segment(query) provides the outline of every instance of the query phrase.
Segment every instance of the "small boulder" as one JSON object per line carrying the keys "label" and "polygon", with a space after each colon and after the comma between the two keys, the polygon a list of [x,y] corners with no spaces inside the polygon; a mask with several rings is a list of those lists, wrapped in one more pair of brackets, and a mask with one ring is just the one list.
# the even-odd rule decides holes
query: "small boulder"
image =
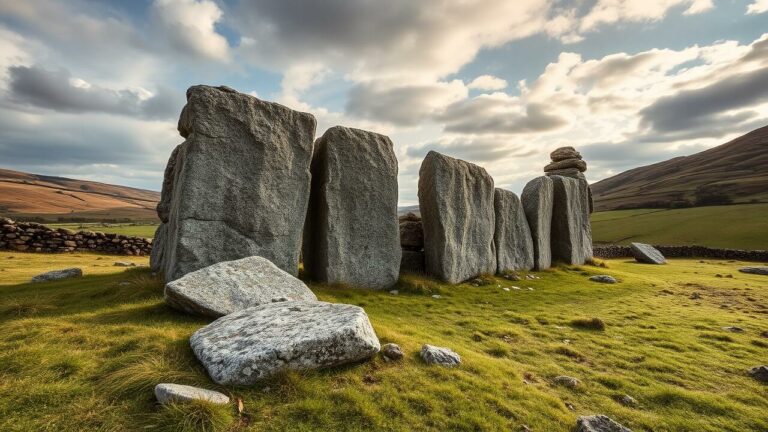
{"label": "small boulder", "polygon": [[287,370],[307,370],[330,367],[370,358],[380,350],[380,344],[366,313],[359,306],[312,301],[291,301],[263,305],[242,310],[220,318],[194,333],[190,339],[190,344],[195,355],[203,365],[214,382],[223,385],[249,385]]}
{"label": "small boulder", "polygon": [[662,253],[652,246],[644,243],[631,243],[630,247],[633,255],[638,262],[649,264],[655,264],[660,265],[666,263],[666,260]]}
{"label": "small boulder", "polygon": [[253,256],[237,260],[221,262],[187,274],[166,284],[164,294],[166,303],[176,309],[193,314],[217,317],[258,305],[282,301],[300,300],[315,301],[316,297],[303,282],[284,271],[265,258]]}
{"label": "small boulder", "polygon": [[402,359],[404,355],[399,345],[393,343],[389,343],[382,346],[381,351],[382,358],[386,361],[397,361]]}
{"label": "small boulder", "polygon": [[69,278],[80,277],[83,275],[82,269],[78,268],[69,268],[67,269],[57,270],[51,271],[34,276],[31,281],[33,283],[45,282],[65,279]]}
{"label": "small boulder", "polygon": [[626,406],[632,407],[637,405],[638,403],[636,399],[629,395],[624,394],[626,395],[617,396],[616,400],[623,405]]}
{"label": "small boulder", "polygon": [[743,328],[735,326],[726,326],[728,327],[723,327],[724,330],[735,333],[744,333],[745,331]]}
{"label": "small boulder", "polygon": [[166,383],[162,383],[155,386],[154,392],[158,402],[161,404],[176,403],[184,403],[198,400],[207,401],[216,404],[224,405],[229,403],[230,398],[219,392],[191,386],[185,385]]}
{"label": "small boulder", "polygon": [[617,283],[617,280],[613,277],[609,275],[596,275],[589,278],[590,282],[591,281],[602,283],[613,284]]}
{"label": "small boulder", "polygon": [[763,383],[768,383],[768,366],[764,365],[760,365],[752,368],[748,371],[749,375],[756,380]]}
{"label": "small boulder", "polygon": [[558,385],[564,386],[570,388],[574,388],[580,385],[581,381],[577,378],[566,376],[558,376],[554,378],[553,382]]}
{"label": "small boulder", "polygon": [[764,266],[760,267],[744,267],[739,269],[740,272],[749,274],[764,275],[768,276],[768,266]]}
{"label": "small boulder", "polygon": [[450,367],[461,365],[461,358],[457,353],[448,348],[434,346],[426,344],[421,349],[420,355],[424,362],[428,364],[435,364]]}
{"label": "small boulder", "polygon": [[132,267],[136,266],[136,264],[132,262],[120,261],[113,263],[113,266],[120,267]]}
{"label": "small boulder", "polygon": [[631,432],[631,430],[618,423],[604,415],[594,415],[590,416],[582,416],[578,418],[575,432]]}

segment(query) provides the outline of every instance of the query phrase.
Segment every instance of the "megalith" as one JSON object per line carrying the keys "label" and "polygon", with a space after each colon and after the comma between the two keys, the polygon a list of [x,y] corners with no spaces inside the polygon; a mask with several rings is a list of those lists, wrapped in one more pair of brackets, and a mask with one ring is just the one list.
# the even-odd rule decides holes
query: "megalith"
{"label": "megalith", "polygon": [[423,161],[419,172],[418,195],[424,235],[425,265],[427,273],[450,283],[458,283],[483,273],[496,273],[496,255],[493,237],[495,228],[494,203],[494,183],[492,178],[482,167],[443,155],[431,150]]}
{"label": "megalith", "polygon": [[526,218],[529,226],[533,242],[534,266],[535,270],[542,270],[550,267],[552,259],[550,240],[553,206],[553,182],[551,178],[545,176],[541,176],[534,179],[527,183],[521,195],[521,199]]}
{"label": "megalith", "polygon": [[529,270],[534,267],[534,248],[531,234],[522,204],[517,195],[510,191],[496,188],[494,195],[495,223],[494,241],[497,260],[497,272],[502,273],[506,271]]}
{"label": "megalith", "polygon": [[587,179],[583,173],[587,170],[587,165],[580,153],[570,146],[558,148],[550,153],[551,163],[545,166],[544,170],[547,176],[551,176],[556,175],[578,179],[585,184],[587,188],[588,211],[591,215],[594,207],[592,194]]}
{"label": "megalith", "polygon": [[188,273],[216,263],[257,255],[267,259],[289,274],[297,275],[302,231],[309,197],[311,154],[316,123],[313,115],[295,111],[276,103],[267,102],[225,87],[199,86],[190,87],[187,92],[187,103],[180,116],[178,130],[186,140],[177,149],[169,164],[172,175],[167,171],[158,213],[166,225],[162,253],[162,267],[167,281],[172,281]]}
{"label": "megalith", "polygon": [[588,187],[586,183],[574,178],[559,176],[551,176],[553,184],[553,199],[551,245],[553,259],[569,264],[578,265],[584,264],[588,259],[592,258],[592,236],[589,218],[588,201]]}
{"label": "megalith", "polygon": [[327,283],[342,283],[364,288],[381,289],[389,287],[397,282],[401,259],[401,252],[397,210],[398,194],[398,167],[391,140],[384,135],[353,128],[336,126],[329,129],[316,142],[311,166],[312,178],[310,202],[304,236],[303,255],[305,272],[312,279]]}

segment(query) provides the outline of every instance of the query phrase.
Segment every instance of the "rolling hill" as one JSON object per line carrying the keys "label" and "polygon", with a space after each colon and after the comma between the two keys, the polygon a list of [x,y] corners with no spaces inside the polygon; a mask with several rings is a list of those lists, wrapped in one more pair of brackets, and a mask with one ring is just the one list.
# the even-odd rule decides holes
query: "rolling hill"
{"label": "rolling hill", "polygon": [[689,156],[675,158],[662,162],[633,169],[603,180],[592,185],[596,211],[649,208],[676,208],[720,204],[768,202],[768,126],[755,130],[720,146]]}
{"label": "rolling hill", "polygon": [[160,196],[159,192],[106,184],[102,183],[26,173],[4,169],[0,169],[0,215],[18,219],[34,219],[48,221],[89,221],[119,221],[123,220],[140,221],[157,221],[155,208]]}

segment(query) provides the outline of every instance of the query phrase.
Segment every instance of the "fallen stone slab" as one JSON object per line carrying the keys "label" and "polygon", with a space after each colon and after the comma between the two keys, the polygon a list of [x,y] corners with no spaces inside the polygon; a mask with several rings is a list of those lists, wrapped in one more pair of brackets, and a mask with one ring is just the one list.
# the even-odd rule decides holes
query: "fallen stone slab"
{"label": "fallen stone slab", "polygon": [[521,200],[513,192],[496,188],[494,195],[495,224],[494,241],[497,257],[497,273],[520,270],[531,270],[534,266],[534,250],[533,241]]}
{"label": "fallen stone slab", "polygon": [[330,367],[370,358],[380,350],[379,341],[364,310],[358,306],[320,302],[290,301],[253,307],[224,316],[194,333],[190,339],[192,350],[215,383],[226,385],[249,385],[287,370],[306,370]]}
{"label": "fallen stone slab", "polygon": [[652,246],[647,244],[633,242],[630,246],[631,251],[636,260],[641,263],[661,265],[666,263],[666,260],[662,253]]}
{"label": "fallen stone slab", "polygon": [[449,157],[431,150],[422,163],[419,173],[418,196],[424,234],[425,265],[428,273],[446,282],[456,284],[481,274],[496,272],[496,256],[493,238],[494,232],[494,181],[484,168],[465,161]]}
{"label": "fallen stone slab", "polygon": [[162,383],[155,386],[154,391],[156,398],[159,403],[164,405],[170,403],[185,403],[200,400],[222,405],[228,404],[230,400],[229,397],[219,392],[192,386],[168,383]]}
{"label": "fallen stone slab", "polygon": [[756,380],[763,383],[768,383],[768,366],[765,365],[762,365],[751,368],[748,372],[749,375]]}
{"label": "fallen stone slab", "polygon": [[582,416],[578,418],[575,432],[631,432],[631,430],[618,423],[604,415],[594,415],[590,416]]}
{"label": "fallen stone slab", "polygon": [[749,274],[764,275],[768,276],[768,266],[763,266],[765,267],[744,267],[739,269],[740,272]]}
{"label": "fallen stone slab", "polygon": [[387,136],[359,129],[336,126],[327,130],[315,143],[311,167],[312,181],[310,200],[304,233],[303,254],[305,272],[311,279],[330,284],[347,284],[358,287],[376,289],[388,288],[397,282],[401,258],[400,235],[397,210],[398,194],[398,165],[392,142]]}
{"label": "fallen stone slab", "polygon": [[171,307],[191,314],[218,317],[252,307],[275,302],[300,300],[313,301],[318,300],[313,292],[300,280],[287,273],[265,258],[254,256],[237,260],[221,262],[187,274],[166,284],[164,292],[165,301]]}
{"label": "fallen stone slab", "polygon": [[78,268],[70,268],[64,269],[51,271],[34,276],[31,280],[32,283],[36,283],[52,281],[60,280],[69,278],[80,277],[83,275],[82,269]]}
{"label": "fallen stone slab", "polygon": [[551,251],[551,230],[553,203],[553,184],[552,179],[546,176],[542,176],[534,179],[526,184],[521,195],[521,200],[531,233],[534,249],[534,268],[537,270],[542,270],[550,267],[552,258]]}
{"label": "fallen stone slab", "polygon": [[461,362],[460,355],[448,348],[435,346],[427,344],[422,346],[420,355],[424,362],[428,364],[433,364],[450,367],[458,366]]}
{"label": "fallen stone slab", "polygon": [[160,218],[167,217],[167,230],[163,250],[163,271],[166,281],[172,281],[188,273],[216,263],[251,256],[262,256],[292,275],[297,275],[302,234],[310,192],[310,165],[316,122],[313,115],[292,110],[282,105],[265,101],[229,88],[198,85],[187,89],[187,102],[178,121],[179,134],[187,140],[181,144],[169,166],[161,198]]}
{"label": "fallen stone slab", "polygon": [[591,281],[602,283],[613,284],[617,283],[617,280],[613,277],[609,275],[596,275],[589,278],[590,282]]}

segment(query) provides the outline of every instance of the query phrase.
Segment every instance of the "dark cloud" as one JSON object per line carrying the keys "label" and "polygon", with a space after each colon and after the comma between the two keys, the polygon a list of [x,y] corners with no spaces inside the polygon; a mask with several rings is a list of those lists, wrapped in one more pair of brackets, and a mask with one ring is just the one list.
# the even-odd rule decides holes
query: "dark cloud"
{"label": "dark cloud", "polygon": [[9,68],[9,82],[8,86],[11,100],[16,103],[63,112],[97,112],[131,116],[152,119],[170,119],[178,115],[184,103],[183,96],[167,88],[162,88],[150,98],[142,99],[136,90],[114,90],[94,85],[86,86],[74,85],[70,73],[63,69],[52,71],[36,66],[14,66]]}
{"label": "dark cloud", "polygon": [[445,122],[445,131],[450,132],[474,134],[513,134],[548,131],[557,129],[568,124],[567,120],[559,116],[548,113],[547,106],[535,103],[528,103],[522,108],[519,102],[512,98],[493,95],[483,95],[475,98],[455,103],[448,107],[438,119]]}
{"label": "dark cloud", "polygon": [[701,128],[705,127],[711,129],[713,124],[722,123],[726,120],[739,120],[744,121],[748,118],[737,119],[723,113],[727,111],[747,107],[768,101],[768,67],[756,70],[731,76],[699,89],[682,91],[674,95],[662,98],[640,111],[641,119],[641,126],[653,132],[667,133]]}

